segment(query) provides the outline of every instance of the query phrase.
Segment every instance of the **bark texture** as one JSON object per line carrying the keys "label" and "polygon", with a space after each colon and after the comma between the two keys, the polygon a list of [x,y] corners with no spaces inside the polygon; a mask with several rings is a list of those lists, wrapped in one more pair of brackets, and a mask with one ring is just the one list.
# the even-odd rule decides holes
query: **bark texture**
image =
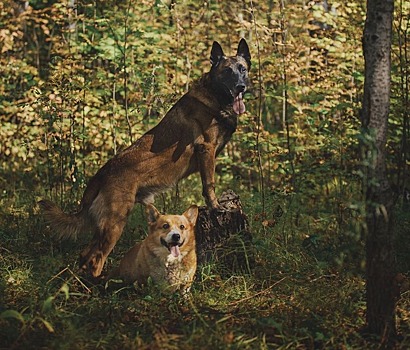
{"label": "bark texture", "polygon": [[396,326],[395,315],[399,289],[396,280],[395,256],[393,242],[392,218],[393,198],[386,172],[386,145],[390,97],[391,44],[393,7],[393,0],[367,0],[367,14],[363,38],[363,46],[365,62],[365,80],[362,119],[365,161],[367,173],[365,186],[366,194],[366,222],[367,226],[366,251],[366,274],[367,279],[366,292],[367,310],[366,319],[368,332],[381,336],[382,343],[386,345],[396,337]]}
{"label": "bark texture", "polygon": [[199,207],[199,214],[196,226],[196,242],[198,265],[202,265],[212,260],[220,265],[228,275],[234,271],[242,271],[249,272],[254,264],[254,258],[252,240],[252,236],[248,229],[248,219],[243,211],[240,199],[232,190],[223,193],[218,200],[224,210],[218,211],[210,210],[206,207]]}

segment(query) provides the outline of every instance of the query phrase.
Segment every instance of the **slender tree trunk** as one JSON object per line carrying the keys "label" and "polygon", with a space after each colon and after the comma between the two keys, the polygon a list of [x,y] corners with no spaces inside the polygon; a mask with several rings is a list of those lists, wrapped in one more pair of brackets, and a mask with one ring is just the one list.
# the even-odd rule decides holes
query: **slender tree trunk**
{"label": "slender tree trunk", "polygon": [[365,80],[362,119],[367,177],[365,185],[366,193],[366,219],[367,229],[366,252],[366,265],[367,283],[366,288],[367,312],[366,316],[367,326],[367,332],[379,335],[383,344],[389,345],[396,335],[395,314],[398,295],[398,288],[395,279],[396,273],[393,241],[392,218],[393,196],[387,177],[385,160],[390,94],[391,45],[392,23],[394,0],[367,0],[367,14],[363,38],[363,46],[365,62]]}

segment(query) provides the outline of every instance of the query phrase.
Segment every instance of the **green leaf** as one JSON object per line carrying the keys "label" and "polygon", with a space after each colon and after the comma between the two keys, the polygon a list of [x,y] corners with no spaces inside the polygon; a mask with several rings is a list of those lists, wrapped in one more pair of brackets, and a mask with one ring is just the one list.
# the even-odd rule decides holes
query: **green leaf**
{"label": "green leaf", "polygon": [[52,308],[53,302],[55,298],[53,297],[55,296],[51,296],[49,297],[44,301],[42,309],[43,312],[47,312],[51,310]]}
{"label": "green leaf", "polygon": [[60,291],[64,293],[65,295],[66,300],[68,300],[69,296],[69,287],[65,282],[65,285],[64,283],[60,289]]}
{"label": "green leaf", "polygon": [[50,322],[49,322],[46,320],[42,318],[38,318],[38,320],[39,320],[43,323],[46,328],[50,333],[54,333],[55,331],[53,327]]}
{"label": "green leaf", "polygon": [[9,318],[13,318],[23,323],[24,325],[25,321],[25,320],[22,314],[19,312],[15,310],[6,310],[0,314],[0,318],[5,319]]}

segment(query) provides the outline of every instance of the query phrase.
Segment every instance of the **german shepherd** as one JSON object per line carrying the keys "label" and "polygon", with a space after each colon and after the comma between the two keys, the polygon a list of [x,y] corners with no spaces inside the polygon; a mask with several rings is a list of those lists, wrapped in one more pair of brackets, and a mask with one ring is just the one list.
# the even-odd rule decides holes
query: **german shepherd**
{"label": "german shepherd", "polygon": [[190,206],[182,215],[161,215],[157,209],[149,203],[146,207],[149,231],[148,235],[143,241],[138,243],[127,252],[122,259],[118,267],[109,274],[109,278],[120,278],[127,284],[131,284],[136,281],[140,284],[146,284],[149,278],[164,291],[171,292],[180,291],[183,295],[190,291],[189,290],[193,281],[197,265],[197,258],[195,248],[195,225],[198,215],[198,207],[194,205]]}
{"label": "german shepherd", "polygon": [[46,219],[60,238],[75,238],[80,231],[90,230],[94,232],[93,239],[80,255],[80,267],[91,272],[94,277],[98,277],[101,273],[106,260],[121,235],[129,214],[136,202],[147,205],[154,202],[154,195],[174,186],[179,180],[195,172],[200,171],[204,199],[210,209],[220,209],[215,193],[215,159],[230,139],[236,129],[238,115],[245,112],[243,96],[248,84],[248,71],[251,65],[249,48],[245,40],[241,39],[239,43],[236,56],[226,57],[219,43],[214,41],[211,52],[211,69],[200,78],[184,96],[171,108],[160,122],[129,147],[108,161],[90,180],[81,201],[80,210],[74,214],[66,214],[55,204],[47,200],[39,201]]}

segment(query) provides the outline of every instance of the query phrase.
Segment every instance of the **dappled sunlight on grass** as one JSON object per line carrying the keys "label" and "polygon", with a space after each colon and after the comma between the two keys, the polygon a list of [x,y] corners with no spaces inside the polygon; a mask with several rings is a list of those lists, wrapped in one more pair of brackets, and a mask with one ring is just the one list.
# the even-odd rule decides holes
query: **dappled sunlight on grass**
{"label": "dappled sunlight on grass", "polygon": [[[275,239],[268,239],[262,224],[253,223],[256,258],[251,273],[228,272],[228,268],[213,262],[200,266],[189,298],[183,298],[179,295],[163,295],[154,285],[122,287],[95,285],[82,277],[74,267],[79,248],[74,244],[61,247],[42,233],[29,237],[27,231],[37,232],[42,226],[32,227],[28,224],[19,226],[17,234],[11,238],[10,232],[5,232],[0,261],[2,298],[0,323],[2,343],[19,348],[33,345],[49,348],[95,348],[154,349],[229,348],[252,349],[288,349],[369,348],[376,347],[377,342],[361,337],[360,330],[364,324],[365,301],[364,296],[364,281],[360,274],[349,272],[349,265],[340,266],[332,260],[318,261],[314,250],[304,247],[301,240],[288,240],[286,245]],[[409,291],[403,293],[398,306],[398,325],[403,334],[409,331]],[[113,265],[133,239],[123,239],[110,259],[109,265]],[[409,338],[405,335],[402,344],[409,344]],[[9,221],[9,230],[17,228]],[[142,220],[137,214],[135,220]]]}

